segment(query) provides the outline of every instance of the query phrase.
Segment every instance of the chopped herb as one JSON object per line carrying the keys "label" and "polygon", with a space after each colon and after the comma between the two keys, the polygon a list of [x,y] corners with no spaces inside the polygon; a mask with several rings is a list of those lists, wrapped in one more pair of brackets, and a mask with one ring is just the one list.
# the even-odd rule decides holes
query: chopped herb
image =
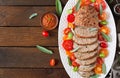
{"label": "chopped herb", "polygon": [[78,71],[78,67],[77,66],[73,68],[74,73],[75,72]]}
{"label": "chopped herb", "polygon": [[93,75],[89,78],[98,78],[100,76],[96,74],[94,75]]}
{"label": "chopped herb", "polygon": [[90,28],[88,29],[92,32],[93,31],[97,31],[97,28]]}
{"label": "chopped herb", "polygon": [[81,46],[77,46],[77,47],[70,51],[72,52],[76,52],[80,47]]}
{"label": "chopped herb", "polygon": [[53,52],[52,51],[47,49],[47,48],[37,45],[36,46],[41,52],[49,54],[53,54]]}
{"label": "chopped herb", "polygon": [[82,0],[78,0],[78,1],[75,7],[76,7],[76,11],[78,11],[80,7],[81,1]]}
{"label": "chopped herb", "polygon": [[103,32],[101,32],[102,35],[105,40],[109,42],[111,41],[111,39],[108,35]]}
{"label": "chopped herb", "polygon": [[59,16],[62,14],[62,5],[60,0],[56,0],[55,2],[56,6],[56,11]]}
{"label": "chopped herb", "polygon": [[106,66],[104,62],[102,65],[102,71],[105,75],[106,73]]}
{"label": "chopped herb", "polygon": [[70,14],[74,11],[72,9],[68,9],[67,12],[69,14]]}
{"label": "chopped herb", "polygon": [[30,19],[31,19],[37,16],[39,14],[36,13],[34,13],[30,15],[29,18]]}
{"label": "chopped herb", "polygon": [[69,57],[67,57],[68,59],[68,63],[71,67],[72,63]]}
{"label": "chopped herb", "polygon": [[99,7],[100,10],[98,11],[100,11],[100,15],[102,15],[103,9],[101,3]]}
{"label": "chopped herb", "polygon": [[102,25],[107,25],[109,23],[105,20],[104,20],[99,23]]}
{"label": "chopped herb", "polygon": [[94,3],[96,1],[97,0],[92,0],[90,1]]}

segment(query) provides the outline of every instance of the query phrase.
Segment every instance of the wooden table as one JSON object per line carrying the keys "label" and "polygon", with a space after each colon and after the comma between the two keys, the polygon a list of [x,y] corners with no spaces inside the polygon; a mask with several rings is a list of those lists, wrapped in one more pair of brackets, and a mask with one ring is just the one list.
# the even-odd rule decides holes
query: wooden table
{"label": "wooden table", "polygon": [[[0,78],[69,78],[62,65],[59,54],[58,47],[57,39],[58,35],[58,30],[57,28],[51,31],[50,32],[50,37],[46,38],[44,38],[41,34],[42,30],[43,30],[41,26],[40,25],[40,18],[42,15],[43,14],[50,11],[52,12],[56,12],[55,9],[55,0],[0,0]],[[42,53],[34,46],[39,45],[44,46],[54,51],[54,55],[50,55]],[[54,58],[58,60],[58,62],[56,66],[54,67],[50,67],[49,64],[49,60],[52,58]],[[28,19],[31,14],[37,12],[39,15],[35,18],[31,20]],[[63,7],[66,4],[67,0],[62,0]],[[116,21],[119,17],[115,16]],[[112,3],[111,6],[112,7],[115,3]]]}

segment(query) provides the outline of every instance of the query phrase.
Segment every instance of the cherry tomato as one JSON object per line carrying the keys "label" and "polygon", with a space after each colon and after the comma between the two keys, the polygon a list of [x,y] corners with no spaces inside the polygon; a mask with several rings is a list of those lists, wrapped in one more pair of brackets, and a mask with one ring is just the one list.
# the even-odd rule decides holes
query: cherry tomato
{"label": "cherry tomato", "polygon": [[66,51],[66,53],[69,57],[73,55],[73,53],[69,51]]}
{"label": "cherry tomato", "polygon": [[77,67],[80,66],[77,62],[73,61],[72,60],[72,65],[73,67]]}
{"label": "cherry tomato", "polygon": [[105,48],[109,47],[107,46],[109,45],[105,42],[101,42],[100,45],[100,47]]}
{"label": "cherry tomato", "polygon": [[51,58],[49,64],[50,62],[50,66],[55,66],[56,62],[55,64],[55,59],[52,58],[52,60]]}
{"label": "cherry tomato", "polygon": [[75,61],[76,57],[73,55],[71,55],[70,58],[71,61]]}
{"label": "cherry tomato", "polygon": [[82,0],[81,5],[82,6],[86,6],[91,4],[92,3],[91,0]]}
{"label": "cherry tomato", "polygon": [[72,30],[69,28],[65,28],[64,30],[64,34],[67,35],[68,35],[68,33]]}
{"label": "cherry tomato", "polygon": [[48,37],[49,35],[50,34],[46,31],[43,31],[42,34],[44,37]]}
{"label": "cherry tomato", "polygon": [[102,65],[101,64],[97,64],[94,70],[95,74],[102,74]]}
{"label": "cherry tomato", "polygon": [[101,16],[100,13],[98,16],[100,20],[106,20],[107,19],[107,15],[106,12],[102,12]]}
{"label": "cherry tomato", "polygon": [[73,14],[69,14],[67,17],[67,21],[71,23],[75,20],[75,16]]}
{"label": "cherry tomato", "polygon": [[95,7],[98,12],[99,10],[100,4],[101,4],[104,11],[106,9],[106,5],[104,1],[105,0],[96,0],[94,4],[94,8]]}
{"label": "cherry tomato", "polygon": [[106,26],[102,26],[100,29],[100,31],[106,33],[104,34],[109,34],[110,33],[110,29]]}
{"label": "cherry tomato", "polygon": [[99,52],[104,54],[104,57],[107,57],[108,55],[108,50],[105,48],[101,48]]}
{"label": "cherry tomato", "polygon": [[98,40],[101,41],[105,41],[105,40],[100,32],[98,35]]}
{"label": "cherry tomato", "polygon": [[98,57],[97,59],[97,63],[102,65],[103,63],[103,62],[102,58]]}
{"label": "cherry tomato", "polygon": [[73,40],[64,40],[63,44],[61,45],[63,46],[65,50],[69,51],[73,49]]}

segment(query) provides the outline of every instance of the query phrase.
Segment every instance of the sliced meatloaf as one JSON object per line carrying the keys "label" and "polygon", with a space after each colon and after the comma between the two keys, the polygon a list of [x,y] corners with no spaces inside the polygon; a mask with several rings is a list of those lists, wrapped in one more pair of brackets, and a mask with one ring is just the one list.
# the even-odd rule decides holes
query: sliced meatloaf
{"label": "sliced meatloaf", "polygon": [[96,51],[83,53],[79,52],[74,52],[75,57],[78,59],[83,60],[91,58],[97,54],[98,54],[98,50],[94,50]]}
{"label": "sliced meatloaf", "polygon": [[98,23],[99,21],[98,17],[98,13],[93,6],[81,6],[81,7],[76,14],[75,19],[75,25],[80,26],[87,26],[88,27],[93,26],[98,27]]}
{"label": "sliced meatloaf", "polygon": [[[78,64],[86,66],[91,64],[95,63],[98,56],[96,54],[95,56],[89,59],[83,60],[77,59],[75,60]],[[84,55],[84,57],[85,57],[85,56]]]}
{"label": "sliced meatloaf", "polygon": [[[98,34],[98,28],[93,27],[89,27],[82,26],[78,27],[75,27],[74,31],[76,36],[78,37],[85,38],[89,38],[96,37]],[[93,31],[93,29],[94,29],[94,30]],[[96,29],[96,30],[95,31],[95,29]]]}
{"label": "sliced meatloaf", "polygon": [[92,75],[94,75],[94,72],[93,71],[85,72],[78,71],[78,72],[82,77],[87,78],[88,78]]}
{"label": "sliced meatloaf", "polygon": [[[97,49],[99,44],[100,43],[96,42],[95,43],[88,45],[79,45],[80,47],[77,52],[91,52]],[[73,47],[76,48],[76,44],[74,43]]]}
{"label": "sliced meatloaf", "polygon": [[74,42],[76,42],[78,44],[83,45],[95,43],[98,39],[98,37],[97,36],[92,38],[82,38],[74,36],[73,37]]}
{"label": "sliced meatloaf", "polygon": [[91,71],[96,67],[96,63],[86,66],[81,66],[83,65],[79,66],[78,70],[81,72],[86,72]]}

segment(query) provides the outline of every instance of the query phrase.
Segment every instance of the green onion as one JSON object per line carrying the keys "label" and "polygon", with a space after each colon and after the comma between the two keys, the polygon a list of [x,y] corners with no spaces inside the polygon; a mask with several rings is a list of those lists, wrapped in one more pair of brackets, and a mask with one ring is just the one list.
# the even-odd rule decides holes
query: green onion
{"label": "green onion", "polygon": [[77,47],[70,51],[72,52],[76,52],[80,47],[81,46],[77,46]]}
{"label": "green onion", "polygon": [[106,66],[103,62],[102,67],[102,71],[105,75],[106,73]]}
{"label": "green onion", "polygon": [[80,7],[80,4],[81,0],[78,0],[78,1],[75,7],[76,7],[76,11],[78,11]]}
{"label": "green onion", "polygon": [[101,3],[99,7],[100,15],[102,15],[103,9]]}
{"label": "green onion", "polygon": [[68,34],[68,39],[72,39],[73,38],[73,34],[74,33],[70,32]]}
{"label": "green onion", "polygon": [[34,13],[30,15],[29,18],[30,19],[31,19],[37,16],[39,14],[36,13]]}
{"label": "green onion", "polygon": [[89,78],[98,78],[100,76],[96,74],[94,75],[93,75]]}
{"label": "green onion", "polygon": [[102,35],[104,39],[108,42],[112,41],[111,40],[111,39],[108,35],[103,32],[101,32]]}
{"label": "green onion", "polygon": [[70,14],[74,11],[72,9],[68,9],[67,12],[69,14]]}
{"label": "green onion", "polygon": [[36,46],[41,52],[49,54],[53,54],[54,53],[50,50],[44,47],[37,45]]}
{"label": "green onion", "polygon": [[56,6],[56,11],[59,16],[62,14],[62,5],[60,0],[56,0],[55,2]]}
{"label": "green onion", "polygon": [[97,0],[92,0],[90,1],[94,3],[96,1]]}
{"label": "green onion", "polygon": [[77,66],[73,68],[74,73],[75,72],[78,71],[78,67]]}
{"label": "green onion", "polygon": [[93,31],[97,31],[97,28],[90,28],[88,29],[92,32]]}
{"label": "green onion", "polygon": [[72,64],[72,63],[69,57],[66,58],[68,58],[68,63],[70,67]]}
{"label": "green onion", "polygon": [[100,24],[103,25],[107,25],[109,23],[105,20],[103,21],[101,21]]}

